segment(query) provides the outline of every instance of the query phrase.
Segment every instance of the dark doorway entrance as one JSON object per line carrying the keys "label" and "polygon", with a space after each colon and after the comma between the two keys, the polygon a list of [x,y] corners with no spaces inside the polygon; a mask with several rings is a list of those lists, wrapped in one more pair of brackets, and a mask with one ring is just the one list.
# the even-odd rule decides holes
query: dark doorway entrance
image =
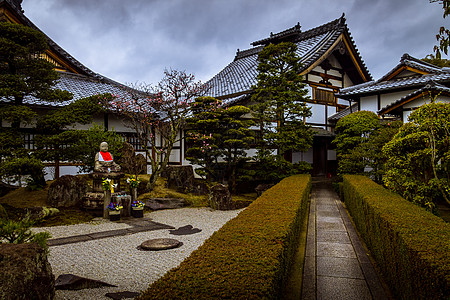
{"label": "dark doorway entrance", "polygon": [[314,136],[313,143],[313,176],[325,176],[327,173],[327,152],[329,140],[330,139],[326,137]]}

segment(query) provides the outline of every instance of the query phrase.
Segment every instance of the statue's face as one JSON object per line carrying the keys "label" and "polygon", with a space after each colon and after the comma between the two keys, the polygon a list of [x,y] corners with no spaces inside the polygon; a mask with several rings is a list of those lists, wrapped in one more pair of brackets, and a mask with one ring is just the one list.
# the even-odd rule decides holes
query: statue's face
{"label": "statue's face", "polygon": [[109,151],[108,150],[108,144],[105,142],[104,142],[100,144],[100,151],[105,152]]}

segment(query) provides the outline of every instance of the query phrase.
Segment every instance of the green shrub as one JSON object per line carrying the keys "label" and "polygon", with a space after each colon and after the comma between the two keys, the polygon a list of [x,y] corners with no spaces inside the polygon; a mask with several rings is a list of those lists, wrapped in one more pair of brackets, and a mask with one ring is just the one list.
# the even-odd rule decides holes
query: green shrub
{"label": "green shrub", "polygon": [[297,175],[285,179],[275,186],[268,190],[235,218],[231,220],[209,238],[200,248],[195,251],[178,267],[172,270],[150,286],[148,290],[143,293],[139,299],[275,299],[279,298],[283,281],[287,275],[291,260],[297,248],[300,225],[307,212],[307,205],[310,188],[310,175]]}
{"label": "green shrub", "polygon": [[368,246],[383,274],[395,297],[401,299],[448,299],[450,292],[450,225],[434,215],[376,184],[367,177],[355,175],[344,175],[344,196],[346,205],[361,235]]}
{"label": "green shrub", "polygon": [[26,216],[18,221],[15,221],[8,218],[0,218],[0,243],[12,243],[16,244],[25,243],[35,242],[47,251],[48,251],[47,240],[52,236],[47,232],[34,233],[30,230],[34,223],[30,218],[29,213]]}

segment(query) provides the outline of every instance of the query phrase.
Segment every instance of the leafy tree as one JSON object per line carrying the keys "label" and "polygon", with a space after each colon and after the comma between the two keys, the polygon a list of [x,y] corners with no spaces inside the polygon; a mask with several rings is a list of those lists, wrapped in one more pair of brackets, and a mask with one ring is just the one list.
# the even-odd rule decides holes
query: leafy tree
{"label": "leafy tree", "polygon": [[[433,49],[434,50],[436,54],[436,58],[439,59],[441,58],[441,52],[444,52],[446,56],[447,54],[448,56],[448,49],[450,41],[450,30],[444,27],[440,27],[439,32],[436,36],[436,39],[439,43],[439,45],[435,45]],[[443,14],[443,18],[446,18],[450,13],[450,0],[430,0],[430,2],[438,2],[442,3],[443,8],[444,12]]]}
{"label": "leafy tree", "polygon": [[432,210],[439,199],[444,199],[450,204],[450,103],[432,103],[421,106],[409,116],[409,122],[404,124],[390,142],[385,145],[383,151],[389,158],[386,165],[386,174],[383,180],[386,186],[399,194],[406,199]]}
{"label": "leafy tree", "polygon": [[[134,88],[125,89],[127,96],[122,98],[117,98],[109,103],[109,108],[124,116],[125,118],[125,125],[133,129],[139,138],[151,164],[152,172],[147,188],[151,190],[155,185],[157,179],[165,169],[167,165],[175,143],[179,142],[182,138],[181,134],[186,125],[186,119],[190,114],[190,107],[196,97],[201,95],[202,91],[207,87],[196,81],[194,76],[183,71],[171,70],[165,70],[163,79],[154,87],[146,85],[138,86]],[[162,141],[160,145],[158,141]]]}
{"label": "leafy tree", "polygon": [[238,172],[238,166],[242,165],[242,163],[246,161],[247,154],[245,150],[248,150],[254,141],[252,130],[250,128],[253,124],[252,120],[245,117],[250,114],[250,109],[244,106],[235,105],[235,106],[227,107],[222,115],[220,126],[223,130],[220,139],[221,141],[220,146],[222,157],[226,164],[225,174],[226,176],[232,192],[234,192],[236,188],[236,183]]}
{"label": "leafy tree", "polygon": [[1,145],[0,176],[24,175],[13,172],[15,163],[17,169],[32,175],[34,181],[41,185],[45,184],[40,161],[31,155],[24,146],[22,134],[19,129],[21,125],[29,125],[36,116],[30,107],[24,105],[24,98],[30,96],[43,100],[52,101],[62,101],[71,99],[70,93],[52,88],[58,78],[57,72],[53,70],[54,66],[43,58],[48,45],[44,34],[31,28],[21,25],[0,22],[0,95],[3,99],[3,103],[0,107],[0,116],[2,120],[8,122],[8,127],[1,123],[2,129],[0,135],[1,140],[6,142]]}
{"label": "leafy tree", "polygon": [[258,54],[258,69],[257,84],[253,87],[254,93],[251,99],[254,103],[252,110],[261,134],[257,143],[260,158],[267,159],[271,156],[271,149],[277,149],[277,155],[274,159],[279,161],[284,160],[284,156],[290,151],[305,151],[312,146],[312,134],[308,126],[304,124],[304,118],[311,116],[310,108],[306,106],[307,91],[299,73],[300,67],[300,57],[296,54],[297,46],[293,43],[282,42],[278,44],[269,44]]}
{"label": "leafy tree", "polygon": [[186,120],[189,128],[186,134],[186,140],[189,147],[186,152],[187,158],[191,163],[200,167],[194,171],[201,176],[205,177],[209,181],[218,181],[220,180],[216,171],[218,169],[220,153],[219,139],[221,135],[221,129],[220,122],[224,111],[220,106],[222,102],[212,97],[198,97],[192,105],[192,116]]}
{"label": "leafy tree", "polygon": [[336,136],[332,143],[336,146],[336,150],[338,159],[338,174],[363,174],[367,161],[363,159],[363,154],[361,150],[361,145],[368,142],[369,136],[380,128],[380,122],[378,117],[375,113],[368,111],[358,111],[344,117],[338,121],[335,128]]}
{"label": "leafy tree", "polygon": [[[87,151],[92,151],[92,149],[77,146],[86,135],[86,131],[72,129],[75,124],[88,124],[92,123],[94,115],[103,111],[103,107],[99,104],[99,98],[107,97],[111,98],[110,94],[102,96],[92,96],[78,100],[64,107],[58,109],[38,119],[36,128],[38,133],[35,139],[37,149],[36,153],[37,157],[44,161],[53,161],[55,164],[55,178],[59,178],[59,169],[60,161],[76,161]],[[98,151],[98,146],[94,148]]]}
{"label": "leafy tree", "polygon": [[187,140],[191,145],[187,151],[188,159],[193,163],[201,166],[197,173],[206,176],[209,181],[219,181],[228,182],[232,192],[235,190],[236,182],[240,166],[245,162],[247,154],[245,150],[249,149],[252,142],[254,142],[253,133],[250,127],[254,122],[247,117],[250,113],[250,109],[246,107],[237,105],[229,107],[221,107],[221,102],[215,98],[209,97],[198,97],[192,107],[193,116],[188,119],[189,129],[187,136]]}

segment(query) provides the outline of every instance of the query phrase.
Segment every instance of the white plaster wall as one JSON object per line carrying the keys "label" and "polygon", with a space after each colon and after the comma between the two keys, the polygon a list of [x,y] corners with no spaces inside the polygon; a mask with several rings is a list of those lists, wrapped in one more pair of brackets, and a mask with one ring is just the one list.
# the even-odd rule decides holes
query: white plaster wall
{"label": "white plaster wall", "polygon": [[293,163],[297,163],[302,161],[307,162],[311,164],[313,163],[313,151],[312,147],[305,152],[293,152],[292,157],[292,161]]}
{"label": "white plaster wall", "polygon": [[306,119],[307,124],[308,123],[312,123],[325,124],[325,105],[319,104],[309,104],[308,102],[307,106],[311,108],[311,110],[312,116]]}
{"label": "white plaster wall", "polygon": [[377,113],[378,109],[377,99],[377,95],[371,95],[373,96],[362,97],[360,100],[360,110],[365,111],[371,111]]}
{"label": "white plaster wall", "polygon": [[336,152],[335,150],[327,150],[327,160],[335,160],[337,159]]}

